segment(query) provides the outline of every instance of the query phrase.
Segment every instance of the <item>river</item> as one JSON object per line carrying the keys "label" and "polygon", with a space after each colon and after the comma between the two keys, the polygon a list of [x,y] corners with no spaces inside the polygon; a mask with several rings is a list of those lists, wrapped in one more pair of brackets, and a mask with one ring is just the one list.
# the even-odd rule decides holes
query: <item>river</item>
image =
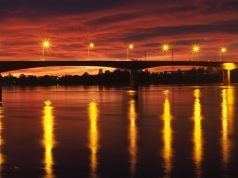
{"label": "river", "polygon": [[166,178],[179,177],[187,178],[199,177],[203,178],[212,177],[238,177],[238,121],[235,120],[238,116],[238,86],[234,85],[230,86],[208,85],[199,86],[155,85],[156,86],[141,87],[137,93],[122,87],[108,87],[90,86],[66,87],[60,86],[48,87],[2,88],[2,101],[0,107],[0,178],[7,178],[98,178],[157,178],[162,177]]}

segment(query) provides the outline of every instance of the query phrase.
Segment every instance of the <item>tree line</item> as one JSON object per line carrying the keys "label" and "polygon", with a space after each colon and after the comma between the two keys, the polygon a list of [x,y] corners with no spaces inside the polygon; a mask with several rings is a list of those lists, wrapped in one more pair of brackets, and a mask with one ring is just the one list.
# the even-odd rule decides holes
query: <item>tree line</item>
{"label": "tree line", "polygon": [[[40,85],[44,86],[57,85],[129,85],[130,81],[130,71],[126,70],[121,70],[117,69],[113,71],[106,70],[104,73],[100,68],[98,73],[93,75],[86,72],[82,75],[75,75],[53,76],[47,75],[43,76],[27,75],[21,74],[18,76],[14,76],[11,74],[6,75],[1,77],[1,84],[3,85],[10,86],[14,85],[19,86],[35,86]],[[148,70],[144,70],[138,71],[137,77],[138,83],[142,85],[153,84],[185,84],[214,83],[218,83],[222,82],[222,71],[209,68],[193,68],[190,70],[182,70],[161,72],[149,72]],[[234,70],[232,73],[232,79],[238,81],[238,71]]]}

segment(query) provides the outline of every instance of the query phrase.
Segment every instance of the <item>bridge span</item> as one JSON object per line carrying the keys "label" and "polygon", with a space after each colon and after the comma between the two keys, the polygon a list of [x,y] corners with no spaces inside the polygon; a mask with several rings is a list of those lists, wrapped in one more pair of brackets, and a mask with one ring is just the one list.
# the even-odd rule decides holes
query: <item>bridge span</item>
{"label": "bridge span", "polygon": [[207,61],[149,61],[127,60],[64,60],[44,61],[38,60],[30,61],[28,60],[14,61],[10,60],[12,61],[0,61],[0,72],[4,72],[22,69],[41,67],[62,66],[88,66],[107,67],[118,68],[132,70],[139,70],[149,68],[164,66],[198,66],[213,67],[222,69],[226,70],[231,70],[237,68],[238,68],[238,62],[229,62]]}
{"label": "bridge span", "polygon": [[0,61],[0,72],[5,72],[23,69],[35,68],[42,67],[65,66],[85,66],[106,67],[117,68],[129,70],[131,71],[131,84],[132,86],[136,85],[136,74],[138,70],[156,67],[169,66],[199,66],[219,68],[219,69],[223,70],[223,81],[225,85],[230,85],[230,70],[238,68],[238,62],[211,61],[187,61],[189,60],[183,61],[154,61],[148,60],[144,61],[134,60],[54,60],[48,61],[36,60],[32,61],[28,60],[14,61],[10,61]]}

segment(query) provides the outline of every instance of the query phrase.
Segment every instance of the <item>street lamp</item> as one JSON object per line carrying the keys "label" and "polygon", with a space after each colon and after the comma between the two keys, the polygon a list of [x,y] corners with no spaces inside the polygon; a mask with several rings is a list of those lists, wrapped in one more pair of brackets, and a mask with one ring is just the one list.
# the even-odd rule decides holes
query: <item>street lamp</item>
{"label": "street lamp", "polygon": [[90,49],[93,49],[95,46],[93,42],[90,42],[88,46],[88,60],[90,56]]}
{"label": "street lamp", "polygon": [[45,50],[50,48],[51,46],[50,42],[47,38],[47,40],[42,41],[41,47],[42,45],[42,50],[43,60],[45,60]]}
{"label": "street lamp", "polygon": [[200,46],[198,44],[194,44],[192,47],[192,50],[193,54],[198,54],[200,51]]}
{"label": "street lamp", "polygon": [[132,43],[128,45],[127,50],[127,59],[129,59],[129,50],[130,50],[134,49],[134,45]]}
{"label": "street lamp", "polygon": [[173,50],[170,46],[170,45],[166,43],[162,45],[162,51],[166,53],[169,53],[167,52],[171,51],[171,58],[173,61]]}
{"label": "street lamp", "polygon": [[191,57],[194,57],[194,55],[198,55],[200,51],[201,50],[199,45],[198,44],[194,44],[192,47],[192,52],[193,56]]}
{"label": "street lamp", "polygon": [[220,62],[222,59],[223,55],[225,55],[227,51],[227,48],[223,47],[220,49]]}
{"label": "street lamp", "polygon": [[170,46],[169,45],[165,43],[165,44],[162,45],[162,51],[164,52],[168,52],[170,50]]}

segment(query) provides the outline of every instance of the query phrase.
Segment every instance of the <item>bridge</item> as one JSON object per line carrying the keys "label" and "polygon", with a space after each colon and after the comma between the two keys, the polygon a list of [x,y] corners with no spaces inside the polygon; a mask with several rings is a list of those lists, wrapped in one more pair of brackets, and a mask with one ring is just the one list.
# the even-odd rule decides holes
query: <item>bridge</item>
{"label": "bridge", "polygon": [[42,67],[65,66],[85,66],[106,67],[117,68],[129,70],[131,71],[131,87],[135,87],[137,82],[136,78],[136,74],[138,70],[139,70],[156,67],[169,66],[200,66],[218,68],[222,70],[223,70],[223,81],[224,85],[229,85],[230,83],[230,71],[234,69],[238,68],[238,62],[204,61],[158,61],[160,60],[154,61],[149,61],[127,60],[66,60],[42,61],[40,60],[36,61],[23,60],[19,61],[0,61],[0,72],[6,72],[16,70],[33,68]]}

